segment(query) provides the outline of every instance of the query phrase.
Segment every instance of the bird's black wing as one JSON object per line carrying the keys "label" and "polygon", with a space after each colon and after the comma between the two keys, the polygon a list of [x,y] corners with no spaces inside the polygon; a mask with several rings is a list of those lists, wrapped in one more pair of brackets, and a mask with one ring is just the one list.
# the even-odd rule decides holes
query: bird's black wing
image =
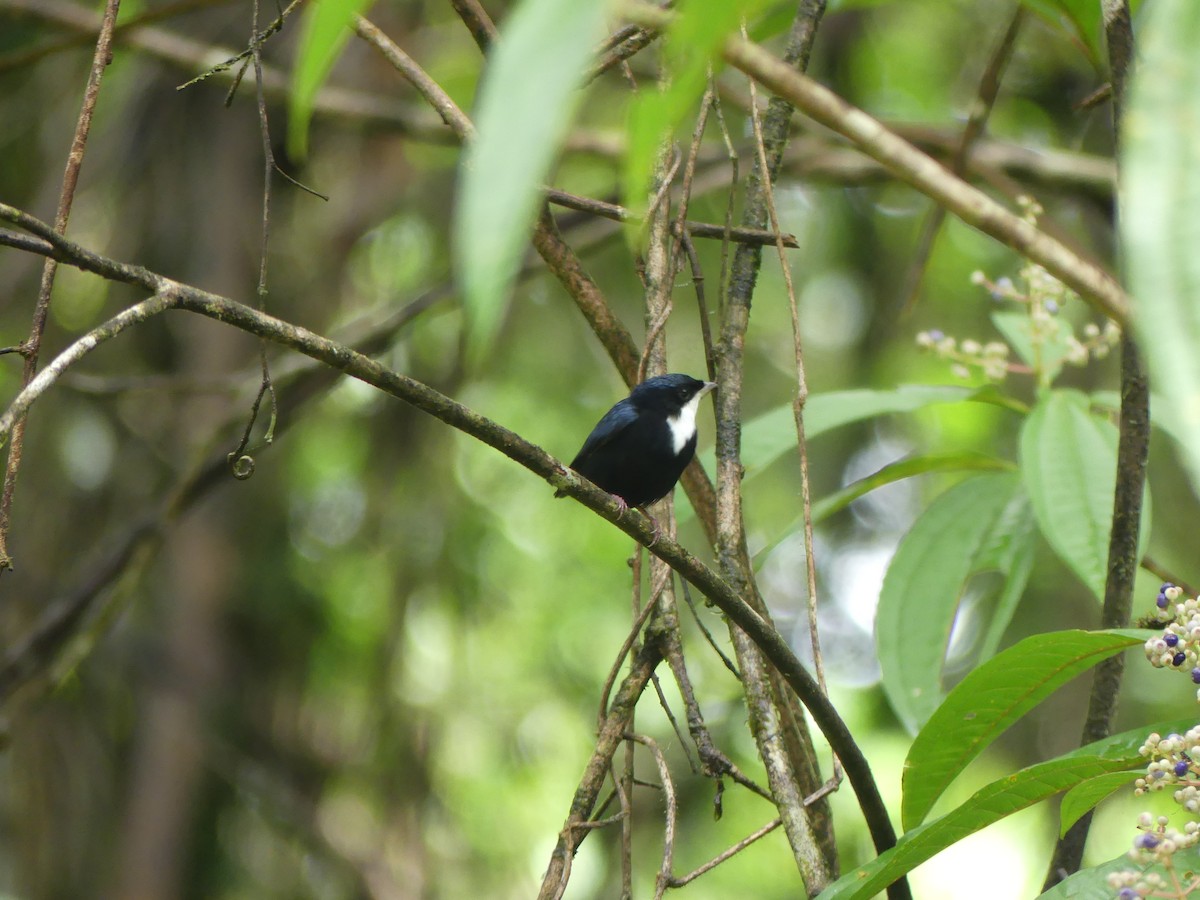
{"label": "bird's black wing", "polygon": [[609,443],[637,420],[638,414],[633,405],[627,400],[623,400],[612,407],[596,425],[571,463],[571,468],[577,469],[587,461],[595,451]]}

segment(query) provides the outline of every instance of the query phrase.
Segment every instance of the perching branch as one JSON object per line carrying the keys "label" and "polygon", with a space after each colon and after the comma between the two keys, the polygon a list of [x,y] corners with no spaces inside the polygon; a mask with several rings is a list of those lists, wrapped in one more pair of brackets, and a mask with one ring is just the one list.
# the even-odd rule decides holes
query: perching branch
{"label": "perching branch", "polygon": [[[895,845],[895,834],[865,758],[841,718],[781,636],[722,579],[674,540],[661,535],[646,516],[621,509],[613,497],[573,472],[536,445],[422,383],[393,371],[344,345],[221,296],[165,278],[144,268],[115,261],[86,249],[54,233],[53,229],[31,216],[6,204],[0,204],[0,220],[15,224],[45,240],[44,255],[104,277],[153,291],[163,305],[156,312],[178,309],[202,315],[295,350],[401,400],[496,449],[617,526],[671,566],[751,637],[807,708],[833,748],[843,760],[879,853]],[[0,418],[0,441],[8,436],[7,422],[11,423],[17,403],[27,408],[34,398],[23,392]],[[100,340],[102,332],[114,327],[111,319],[79,340]]]}

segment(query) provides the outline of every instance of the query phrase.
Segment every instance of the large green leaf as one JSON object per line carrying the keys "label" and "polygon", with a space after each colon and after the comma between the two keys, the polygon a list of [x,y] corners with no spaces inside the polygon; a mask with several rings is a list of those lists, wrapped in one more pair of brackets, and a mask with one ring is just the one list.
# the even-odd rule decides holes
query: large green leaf
{"label": "large green leaf", "polygon": [[[1039,527],[1058,555],[1100,600],[1104,593],[1116,471],[1118,433],[1111,422],[1089,414],[1087,396],[1072,390],[1045,391],[1023,425],[1020,440],[1020,467]],[[1142,518],[1142,546],[1147,536],[1150,514],[1148,491]]]}
{"label": "large green leaf", "polygon": [[292,76],[292,88],[289,99],[288,146],[290,155],[298,159],[307,156],[307,136],[316,94],[327,78],[334,64],[352,33],[350,28],[355,16],[368,7],[373,0],[320,0],[305,7],[298,48]]}
{"label": "large green leaf", "polygon": [[1162,733],[1185,730],[1196,723],[1193,717],[1125,732],[1091,744],[1056,759],[1025,768],[985,786],[960,806],[943,816],[905,833],[895,847],[845,875],[819,895],[818,900],[866,900],[949,846],[999,820],[1090,779],[1137,766],[1140,762],[1138,749],[1151,731]]}
{"label": "large green leaf", "polygon": [[991,658],[996,652],[1027,584],[1033,568],[1036,543],[1036,527],[1027,497],[1022,490],[1005,509],[990,532],[988,543],[981,547],[976,559],[976,570],[1003,573],[1003,580],[995,599],[986,628],[978,650],[978,660],[982,662]]}
{"label": "large green leaf", "polygon": [[745,0],[714,3],[709,0],[679,0],[674,7],[675,13],[663,39],[663,62],[668,82],[660,90],[648,84],[634,99],[629,108],[628,137],[623,176],[624,202],[639,217],[647,207],[651,175],[663,140],[671,134],[689,112],[695,112],[705,89],[709,71],[721,65],[720,48],[726,38],[737,31],[742,20],[754,17],[764,0]]}
{"label": "large green leaf", "polygon": [[[991,394],[967,387],[947,386],[903,385],[895,389],[881,390],[862,389],[830,392],[810,395],[805,406],[804,417],[806,439],[812,439],[837,427],[891,413],[911,412],[933,404],[960,402],[971,400],[992,402]],[[796,447],[797,441],[793,409],[790,403],[771,410],[746,422],[742,431],[742,460],[750,477]]]}
{"label": "large green leaf", "polygon": [[512,12],[489,59],[475,111],[477,135],[468,147],[462,168],[454,220],[455,246],[468,314],[468,351],[474,357],[488,350],[498,328],[541,201],[541,189],[581,98],[580,88],[607,16],[608,4],[599,0],[523,0]]}
{"label": "large green leaf", "polygon": [[[1016,468],[1012,462],[965,450],[964,452],[909,457],[890,464],[863,478],[857,480],[813,504],[812,515],[815,524],[844,509],[856,500],[879,488],[917,475],[935,472],[996,471],[1011,471]],[[799,517],[787,533],[791,533],[803,526],[803,518]]]}
{"label": "large green leaf", "polygon": [[904,768],[903,781],[902,823],[906,830],[921,823],[950,783],[1003,732],[1055,690],[1104,659],[1147,640],[1148,631],[1067,631],[1035,635],[1009,648],[968,674],[951,692],[926,723],[911,746]]}
{"label": "large green leaf", "polygon": [[1200,114],[1200,4],[1192,0],[1161,0],[1149,6],[1138,40],[1138,58],[1124,115],[1121,170],[1123,176],[1121,234],[1130,285],[1137,302],[1135,322],[1151,380],[1169,408],[1166,420],[1176,424],[1183,453],[1194,486],[1200,489],[1200,302]]}
{"label": "large green leaf", "polygon": [[941,674],[949,638],[960,600],[971,576],[984,570],[981,565],[995,542],[994,532],[999,525],[1013,521],[1005,514],[1012,503],[1022,503],[1020,478],[1013,474],[994,474],[966,479],[937,498],[904,536],[888,568],[882,587],[876,621],[876,639],[884,689],[897,715],[911,731],[920,728],[939,706],[942,697]]}
{"label": "large green leaf", "polygon": [[[1115,892],[1107,882],[1107,877],[1110,873],[1121,872],[1155,873],[1164,879],[1165,883],[1170,884],[1172,875],[1160,864],[1139,864],[1132,861],[1126,853],[1102,864],[1073,874],[1039,896],[1036,900],[1114,900]],[[1191,847],[1175,852],[1172,857],[1175,872],[1200,872],[1200,847]],[[1131,824],[1130,833],[1130,845],[1136,833]]]}

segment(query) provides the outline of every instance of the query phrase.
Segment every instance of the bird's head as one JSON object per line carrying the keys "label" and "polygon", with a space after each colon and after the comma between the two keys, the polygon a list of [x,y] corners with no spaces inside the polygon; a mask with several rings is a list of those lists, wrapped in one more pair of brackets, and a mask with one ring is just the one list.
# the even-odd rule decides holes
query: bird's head
{"label": "bird's head", "polygon": [[684,409],[696,410],[701,398],[715,387],[715,383],[702,381],[685,374],[674,373],[651,378],[639,384],[633,389],[630,398],[637,409],[644,411],[656,411],[668,417],[677,417]]}

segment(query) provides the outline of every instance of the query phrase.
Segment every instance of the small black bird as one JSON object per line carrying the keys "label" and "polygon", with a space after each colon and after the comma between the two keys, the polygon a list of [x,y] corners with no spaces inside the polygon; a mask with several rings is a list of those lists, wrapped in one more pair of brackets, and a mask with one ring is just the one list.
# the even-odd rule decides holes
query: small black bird
{"label": "small black bird", "polygon": [[597,424],[572,462],[571,468],[614,496],[627,507],[643,507],[668,495],[693,457],[697,441],[696,415],[700,399],[715,387],[715,383],[701,381],[684,374],[668,374],[651,378],[634,387],[629,397],[615,404]]}

